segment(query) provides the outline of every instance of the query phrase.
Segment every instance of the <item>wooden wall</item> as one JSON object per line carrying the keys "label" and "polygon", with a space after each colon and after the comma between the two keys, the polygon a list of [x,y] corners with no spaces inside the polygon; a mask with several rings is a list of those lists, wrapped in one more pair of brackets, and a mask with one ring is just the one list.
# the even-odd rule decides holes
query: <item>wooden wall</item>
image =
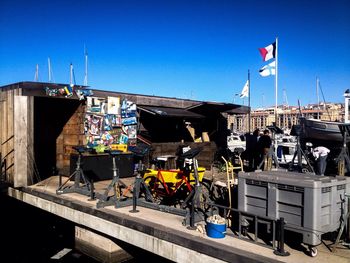
{"label": "wooden wall", "polygon": [[16,95],[14,98],[14,154],[14,170],[13,183],[14,187],[19,187],[26,186],[34,182],[34,178],[33,178],[35,166],[34,158],[33,139],[33,97],[21,96]]}
{"label": "wooden wall", "polygon": [[6,172],[7,176],[6,180],[13,183],[14,165],[14,96],[19,94],[20,90],[16,89],[7,88],[5,89],[0,89],[0,151],[3,161],[6,161]]}
{"label": "wooden wall", "polygon": [[81,101],[66,98],[44,97],[34,97],[34,153],[36,163],[41,180],[45,179],[55,174],[56,167],[59,173],[66,175],[69,173],[69,155],[74,151],[71,147],[83,144],[83,128],[84,109]]}
{"label": "wooden wall", "polygon": [[56,153],[57,159],[56,164],[58,169],[60,173],[65,175],[69,175],[70,163],[70,153],[76,153],[72,146],[81,145],[85,145],[84,126],[85,106],[81,104],[63,127],[61,134],[58,137],[56,141],[56,149],[57,155]]}
{"label": "wooden wall", "polygon": [[13,122],[13,99],[15,90],[11,89],[0,89],[0,150],[2,159],[6,162],[7,168],[6,170],[7,176],[6,180],[14,182],[12,177],[13,173],[14,145]]}
{"label": "wooden wall", "polygon": [[177,142],[172,142],[170,143],[152,143],[152,145],[151,158],[155,158],[159,156],[166,155],[176,155],[176,153],[179,147],[184,145],[189,146],[192,148],[203,147],[203,149],[196,158],[197,158],[199,166],[204,167],[209,171],[214,160],[214,156],[216,152],[217,148],[215,143],[213,142],[206,142],[200,143],[190,142],[183,144],[185,143]]}
{"label": "wooden wall", "polygon": [[[23,82],[5,86],[0,88],[0,151],[2,158],[6,160],[7,168],[6,167],[7,181],[17,186],[25,186],[52,175],[52,167],[56,166],[60,174],[69,175],[70,155],[74,151],[72,146],[85,144],[84,127],[84,119],[85,105],[74,96],[70,98],[55,98],[49,97],[45,94],[44,87],[57,87],[61,86],[48,83]],[[203,103],[198,101],[133,94],[110,92],[94,90],[94,96],[104,97],[109,96],[116,96],[134,101],[138,105],[144,105],[186,108]],[[203,150],[197,157],[200,166],[210,169],[217,151],[217,145],[211,137],[211,142],[201,143],[185,142],[193,148],[203,146]],[[165,139],[153,144],[152,158],[163,155],[175,155],[181,143],[179,137],[170,142]],[[211,130],[217,129],[216,115],[208,122],[214,126],[204,130],[212,134]],[[205,117],[211,115],[204,112]]]}

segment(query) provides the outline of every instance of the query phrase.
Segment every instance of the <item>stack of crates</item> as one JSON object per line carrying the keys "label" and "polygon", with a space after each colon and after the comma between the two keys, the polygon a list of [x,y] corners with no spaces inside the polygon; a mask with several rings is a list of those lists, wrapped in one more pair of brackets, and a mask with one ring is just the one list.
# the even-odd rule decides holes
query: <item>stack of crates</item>
{"label": "stack of crates", "polygon": [[332,177],[282,171],[272,171],[240,172],[238,176],[238,209],[242,211],[251,213],[260,216],[265,216],[276,219],[284,218],[286,222],[285,230],[286,229],[303,234],[303,243],[311,246],[315,246],[321,244],[321,234],[336,231],[340,225],[342,216],[347,213],[347,205],[343,201],[346,193],[350,194],[350,178],[342,176]]}

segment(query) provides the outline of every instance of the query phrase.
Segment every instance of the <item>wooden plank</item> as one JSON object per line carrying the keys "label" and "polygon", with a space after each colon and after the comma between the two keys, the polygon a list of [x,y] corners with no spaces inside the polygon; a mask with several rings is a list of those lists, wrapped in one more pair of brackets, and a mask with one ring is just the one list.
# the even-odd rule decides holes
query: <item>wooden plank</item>
{"label": "wooden plank", "polygon": [[4,122],[4,116],[5,100],[4,95],[5,97],[5,91],[1,90],[0,91],[0,153],[1,151],[2,155],[4,154],[3,152],[2,145],[5,140],[4,139],[4,127],[5,129]]}
{"label": "wooden plank", "polygon": [[14,157],[14,187],[28,186],[28,153],[27,149],[28,139],[28,106],[29,102],[28,97],[24,96],[14,96],[14,134],[15,138],[14,144],[15,148]]}
{"label": "wooden plank", "polygon": [[4,151],[3,142],[5,141],[5,137],[4,133],[5,133],[4,129],[5,129],[4,119],[5,109],[5,90],[4,92],[1,88],[0,90],[0,152],[1,158],[4,158],[5,153]]}
{"label": "wooden plank", "polygon": [[11,179],[12,177],[13,179],[14,169],[14,165],[13,167],[14,161],[14,128],[13,124],[14,116],[13,108],[14,98],[14,89],[12,89],[8,91],[8,108],[7,112],[8,116],[7,121],[7,131],[8,129],[7,136],[8,136],[7,145],[8,156],[7,161],[7,165],[9,168],[7,172]]}
{"label": "wooden plank", "polygon": [[[8,115],[8,90],[6,90],[4,96],[4,103],[3,122],[3,135],[4,139],[2,143],[3,154],[3,158],[7,158],[6,159],[7,162],[8,150],[8,146],[7,142],[9,138],[8,135],[8,129],[7,125]],[[10,177],[11,177],[11,174],[10,173],[6,174]]]}
{"label": "wooden plank", "polygon": [[34,97],[27,97],[28,99],[28,112],[27,116],[28,120],[27,125],[27,136],[28,134],[27,140],[28,138],[27,145],[27,153],[28,159],[27,170],[28,168],[27,174],[27,178],[34,178],[34,175],[37,171],[34,152]]}

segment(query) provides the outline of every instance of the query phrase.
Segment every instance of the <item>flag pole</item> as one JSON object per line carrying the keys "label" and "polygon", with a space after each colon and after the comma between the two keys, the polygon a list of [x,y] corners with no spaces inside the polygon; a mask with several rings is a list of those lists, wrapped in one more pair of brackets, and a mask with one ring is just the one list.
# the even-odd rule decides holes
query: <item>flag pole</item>
{"label": "flag pole", "polygon": [[278,99],[277,101],[278,93],[278,37],[276,37],[276,45],[275,64],[276,68],[275,81],[275,123],[276,127],[278,125],[277,120],[278,120],[277,107]]}
{"label": "flag pole", "polygon": [[250,135],[251,129],[251,111],[250,104],[251,100],[250,97],[251,99],[250,83],[250,71],[248,68],[248,108],[249,106],[248,113],[248,131]]}

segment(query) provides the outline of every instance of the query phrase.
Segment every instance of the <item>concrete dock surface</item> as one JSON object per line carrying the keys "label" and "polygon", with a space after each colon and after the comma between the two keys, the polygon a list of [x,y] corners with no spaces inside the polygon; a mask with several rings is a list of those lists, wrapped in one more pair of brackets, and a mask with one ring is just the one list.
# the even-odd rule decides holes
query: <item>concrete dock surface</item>
{"label": "concrete dock surface", "polygon": [[[205,232],[205,222],[197,222],[197,230],[190,230],[182,224],[183,217],[172,214],[138,206],[138,213],[131,213],[132,206],[116,208],[112,206],[101,208],[96,208],[97,200],[89,201],[87,196],[76,193],[56,194],[59,179],[56,175],[34,185],[21,189],[9,188],[8,194],[13,197],[32,205],[72,221],[79,225],[95,231],[104,235],[124,241],[176,262],[294,262],[328,262],[337,262],[341,263],[350,262],[350,250],[348,246],[338,245],[336,251],[331,252],[329,242],[326,241],[317,246],[318,254],[315,258],[308,255],[306,247],[302,244],[288,243],[288,233],[286,237],[285,250],[289,252],[290,256],[276,256],[271,248],[242,240],[228,233],[224,238],[212,238],[207,236]],[[102,192],[111,181],[95,182],[96,191]],[[127,178],[124,183],[130,183]]]}

